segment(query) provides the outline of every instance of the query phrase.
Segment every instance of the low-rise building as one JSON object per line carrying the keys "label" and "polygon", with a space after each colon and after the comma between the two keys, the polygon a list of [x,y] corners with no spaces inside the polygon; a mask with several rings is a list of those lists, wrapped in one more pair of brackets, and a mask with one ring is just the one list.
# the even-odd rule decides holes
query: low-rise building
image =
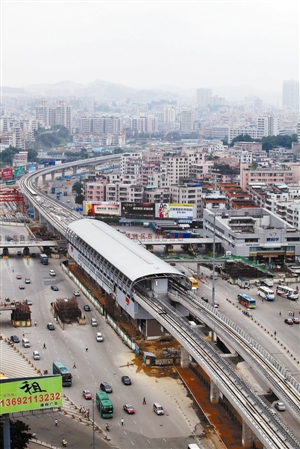
{"label": "low-rise building", "polygon": [[224,252],[229,251],[235,256],[240,256],[260,263],[264,263],[269,266],[278,265],[282,266],[287,260],[293,262],[300,254],[300,230],[289,224],[277,215],[263,208],[250,209],[230,210],[223,211],[204,209],[203,214],[203,234],[207,237],[212,237],[215,235],[221,242]]}

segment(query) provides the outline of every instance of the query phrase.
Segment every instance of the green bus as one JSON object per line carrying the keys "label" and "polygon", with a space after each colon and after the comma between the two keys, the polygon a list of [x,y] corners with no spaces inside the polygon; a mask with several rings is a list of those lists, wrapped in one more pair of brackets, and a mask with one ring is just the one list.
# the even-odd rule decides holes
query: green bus
{"label": "green bus", "polygon": [[106,419],[108,418],[112,418],[113,416],[113,405],[108,396],[106,392],[104,392],[100,391],[96,393],[96,405],[100,413],[101,417]]}

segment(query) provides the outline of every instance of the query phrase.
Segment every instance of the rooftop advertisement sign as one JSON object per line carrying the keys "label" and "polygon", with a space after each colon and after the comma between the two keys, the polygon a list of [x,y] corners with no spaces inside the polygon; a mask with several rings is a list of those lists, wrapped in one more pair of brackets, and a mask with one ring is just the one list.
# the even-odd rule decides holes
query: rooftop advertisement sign
{"label": "rooftop advertisement sign", "polygon": [[192,204],[185,204],[165,203],[155,203],[155,218],[164,218],[192,220],[196,217],[196,205]]}
{"label": "rooftop advertisement sign", "polygon": [[5,414],[36,410],[42,410],[52,408],[61,407],[63,395],[62,392],[62,376],[57,376],[29,377],[17,379],[0,379],[0,415]]}
{"label": "rooftop advertisement sign", "polygon": [[98,215],[109,216],[119,216],[120,214],[120,203],[116,202],[112,203],[108,202],[95,202],[91,201],[85,203],[85,208],[84,208],[86,216],[94,216]]}
{"label": "rooftop advertisement sign", "polygon": [[154,203],[141,202],[141,203],[122,202],[121,205],[121,215],[122,217],[131,218],[139,218],[143,219],[148,218],[154,218]]}

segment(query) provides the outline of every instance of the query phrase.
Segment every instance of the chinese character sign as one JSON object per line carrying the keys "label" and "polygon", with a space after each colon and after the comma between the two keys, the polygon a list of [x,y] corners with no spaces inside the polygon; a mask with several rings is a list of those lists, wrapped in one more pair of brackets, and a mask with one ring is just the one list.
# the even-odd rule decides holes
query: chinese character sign
{"label": "chinese character sign", "polygon": [[33,377],[18,379],[0,379],[0,415],[7,413],[14,413],[29,410],[41,410],[50,408],[54,408],[62,406],[62,376],[46,376],[44,377]]}

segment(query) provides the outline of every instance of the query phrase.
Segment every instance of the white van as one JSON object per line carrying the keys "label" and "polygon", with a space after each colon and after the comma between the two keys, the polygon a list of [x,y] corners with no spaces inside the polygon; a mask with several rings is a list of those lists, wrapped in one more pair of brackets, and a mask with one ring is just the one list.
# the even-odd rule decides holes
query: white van
{"label": "white van", "polygon": [[164,410],[162,406],[158,403],[154,403],[153,406],[153,411],[158,415],[164,415]]}
{"label": "white van", "polygon": [[22,344],[24,348],[30,348],[30,341],[26,338],[22,338]]}
{"label": "white van", "polygon": [[200,449],[198,445],[194,443],[192,443],[188,445],[188,449]]}
{"label": "white van", "polygon": [[33,352],[33,359],[36,360],[40,360],[40,355],[38,351],[36,350],[34,351]]}

